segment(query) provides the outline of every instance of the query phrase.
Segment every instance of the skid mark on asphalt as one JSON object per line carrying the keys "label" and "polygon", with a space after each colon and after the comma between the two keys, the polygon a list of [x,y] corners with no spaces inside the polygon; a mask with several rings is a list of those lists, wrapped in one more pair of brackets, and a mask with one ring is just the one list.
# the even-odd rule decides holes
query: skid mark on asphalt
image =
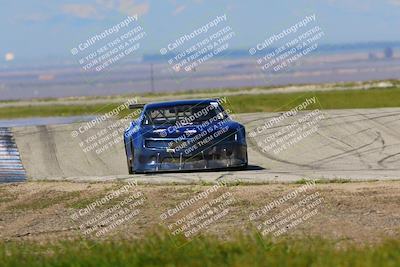
{"label": "skid mark on asphalt", "polygon": [[[312,136],[305,138],[302,142],[290,147],[290,152],[276,155],[263,151],[258,143],[267,144],[265,138],[290,124],[288,120],[275,124],[271,127],[258,133],[255,138],[248,138],[248,145],[269,161],[272,170],[307,168],[313,170],[358,170],[399,170],[395,160],[399,158],[400,147],[398,141],[400,139],[399,126],[400,113],[398,109],[356,110],[340,110],[324,111],[325,118],[320,121],[318,131]],[[269,115],[262,117],[249,116],[245,119],[248,132],[256,131],[257,127],[262,127],[264,123],[279,114]]]}
{"label": "skid mark on asphalt", "polygon": [[7,182],[17,182],[26,180],[26,173],[21,161],[19,152],[11,131],[9,128],[0,127],[0,183]]}

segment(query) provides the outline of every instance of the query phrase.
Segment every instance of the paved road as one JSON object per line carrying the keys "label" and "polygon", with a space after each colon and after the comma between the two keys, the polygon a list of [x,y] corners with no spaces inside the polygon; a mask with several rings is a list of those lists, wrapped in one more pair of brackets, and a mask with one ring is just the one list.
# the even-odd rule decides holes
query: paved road
{"label": "paved road", "polygon": [[[13,129],[14,134],[27,175],[31,179],[65,179],[79,181],[100,181],[120,179],[135,179],[144,183],[187,183],[214,182],[218,180],[250,182],[258,183],[280,181],[295,181],[303,178],[371,180],[400,179],[400,108],[387,108],[385,109],[369,109],[335,110],[319,112],[300,112],[268,127],[261,127],[275,118],[279,118],[282,113],[265,113],[243,114],[236,118],[244,123],[248,131],[249,159],[250,169],[243,171],[169,173],[149,175],[135,175],[131,176],[127,174],[126,161],[122,142],[111,137],[114,130],[123,129],[124,125],[115,126],[115,120],[95,126],[76,137],[72,137],[71,133],[79,128],[82,124],[55,125],[22,127]],[[98,151],[104,144],[117,143],[102,151]],[[103,144],[95,147],[94,143],[101,140]],[[91,136],[94,141],[85,142]],[[117,131],[116,136],[121,136]]]}

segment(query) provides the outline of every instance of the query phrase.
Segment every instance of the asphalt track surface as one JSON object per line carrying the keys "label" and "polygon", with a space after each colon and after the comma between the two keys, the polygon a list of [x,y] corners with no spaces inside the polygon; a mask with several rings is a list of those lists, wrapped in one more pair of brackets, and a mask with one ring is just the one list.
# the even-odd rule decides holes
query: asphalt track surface
{"label": "asphalt track surface", "polygon": [[[84,152],[85,140],[91,136],[96,136],[109,126],[113,125],[115,121],[98,124],[76,137],[72,137],[72,132],[77,130],[83,124],[51,125],[22,127],[12,128],[14,135],[28,179],[43,180],[102,181],[135,179],[140,183],[204,183],[220,181],[249,183],[292,182],[303,178],[326,179],[379,180],[394,180],[400,178],[400,108],[384,108],[382,109],[362,109],[322,111],[311,116],[310,111],[301,112],[269,127],[259,128],[273,118],[278,118],[283,113],[258,113],[237,115],[236,119],[245,125],[248,135],[249,169],[241,171],[217,171],[145,174],[128,175],[125,154],[122,141],[117,142],[102,152],[96,153],[97,148]],[[271,145],[274,141],[278,145],[271,149]],[[280,131],[284,135],[276,136]],[[311,127],[305,126],[308,121]],[[126,126],[120,125],[120,130]],[[251,137],[251,131],[256,135]],[[309,120],[304,120],[308,116]]]}

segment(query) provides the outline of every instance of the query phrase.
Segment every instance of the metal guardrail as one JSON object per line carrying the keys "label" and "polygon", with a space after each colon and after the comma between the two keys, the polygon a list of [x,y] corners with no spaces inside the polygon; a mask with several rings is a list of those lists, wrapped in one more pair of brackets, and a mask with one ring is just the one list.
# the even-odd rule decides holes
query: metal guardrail
{"label": "metal guardrail", "polygon": [[12,132],[10,128],[4,128],[0,127],[0,183],[7,182],[17,182],[26,180],[26,172],[21,161],[19,152],[13,136]]}

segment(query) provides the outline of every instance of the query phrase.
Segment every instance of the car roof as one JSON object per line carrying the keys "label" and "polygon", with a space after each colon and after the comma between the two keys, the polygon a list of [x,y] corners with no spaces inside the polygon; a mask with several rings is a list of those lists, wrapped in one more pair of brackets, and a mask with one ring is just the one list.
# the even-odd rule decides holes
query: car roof
{"label": "car roof", "polygon": [[180,100],[163,102],[149,103],[145,105],[144,109],[149,109],[160,108],[171,107],[181,105],[192,105],[205,104],[209,104],[210,102],[214,102],[218,100],[216,99],[195,99],[193,100]]}

